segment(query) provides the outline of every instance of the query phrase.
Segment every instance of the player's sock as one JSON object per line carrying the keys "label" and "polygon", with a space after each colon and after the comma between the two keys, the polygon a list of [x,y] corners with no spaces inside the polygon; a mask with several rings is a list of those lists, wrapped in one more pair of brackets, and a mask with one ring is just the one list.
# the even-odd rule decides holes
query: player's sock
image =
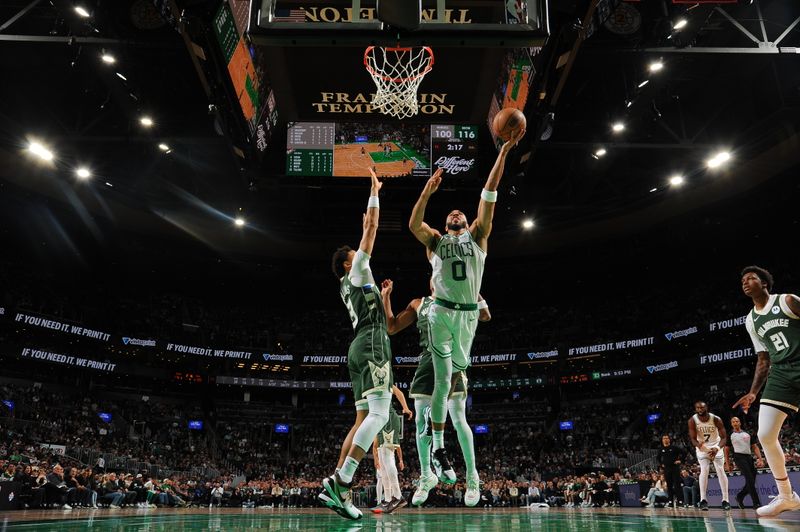
{"label": "player's sock", "polygon": [[354,475],[360,462],[349,456],[347,456],[342,467],[338,474],[340,479],[347,484],[351,483]]}
{"label": "player's sock", "polygon": [[466,397],[448,400],[448,410],[454,427],[456,431],[459,444],[461,448],[466,470],[466,474],[468,478],[477,478],[478,474],[476,466],[473,435],[471,429],[466,420]]}
{"label": "player's sock", "polygon": [[699,481],[700,487],[700,495],[701,501],[707,500],[707,491],[709,472],[710,468],[710,464],[708,460],[700,460],[700,467],[701,469]]}
{"label": "player's sock", "polygon": [[444,447],[444,430],[438,430],[434,429],[432,437],[432,443],[434,451],[440,449]]}
{"label": "player's sock", "polygon": [[792,496],[792,489],[786,468],[784,453],[778,439],[780,429],[787,417],[786,413],[767,404],[762,403],[760,408],[758,421],[759,425],[758,435],[768,464],[776,480],[779,495],[789,498]]}
{"label": "player's sock", "polygon": [[720,485],[721,491],[721,496],[723,501],[729,501],[728,478],[725,472],[723,465],[716,461],[715,460],[714,464]]}
{"label": "player's sock", "polygon": [[425,419],[422,413],[424,409],[430,405],[430,399],[415,399],[416,421],[417,434],[416,435],[416,443],[420,465],[420,476],[424,477],[431,474],[430,458],[432,438],[426,434]]}

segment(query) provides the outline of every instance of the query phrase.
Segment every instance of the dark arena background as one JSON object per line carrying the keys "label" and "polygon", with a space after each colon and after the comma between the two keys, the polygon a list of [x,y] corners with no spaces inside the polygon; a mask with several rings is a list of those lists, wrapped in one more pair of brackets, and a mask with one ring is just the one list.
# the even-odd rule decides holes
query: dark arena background
{"label": "dark arena background", "polygon": [[[786,0],[424,0],[415,14],[413,2],[361,0],[4,0],[0,7],[0,526],[4,530],[447,530],[800,530],[800,434],[794,413],[800,400],[798,328],[800,277],[800,3]],[[468,427],[447,421],[443,439],[457,482],[436,482],[427,463],[439,433],[425,431],[425,412],[410,394],[422,350],[416,325],[391,336],[365,378],[376,384],[354,431],[358,440],[380,419],[381,451],[344,441],[357,416],[351,372],[368,364],[355,347],[351,317],[385,323],[377,291],[390,278],[394,314],[430,292],[431,266],[413,232],[412,209],[431,176],[441,168],[442,178],[423,219],[444,232],[448,213],[460,208],[472,223],[487,179],[500,152],[506,153],[480,291],[492,318],[479,324],[471,345],[466,394],[450,400],[465,409]],[[366,47],[430,47],[435,61],[417,89],[417,113],[401,121],[372,104],[376,86],[363,62]],[[330,261],[339,245],[357,247],[375,212],[380,212],[370,263],[375,285],[342,295]],[[388,368],[409,409],[397,431],[375,412]],[[490,128],[495,114],[507,106],[525,112],[527,133],[509,150]],[[726,457],[727,494],[707,454]],[[368,208],[372,169],[380,183],[380,209]],[[470,471],[465,443],[471,435],[480,484]],[[422,478],[435,480],[426,501],[415,505]],[[718,416],[702,427],[696,401]],[[749,409],[735,404],[753,388],[757,398]],[[443,302],[431,304],[431,324],[447,311]],[[383,502],[377,499],[376,457],[380,462]],[[350,456],[334,476],[342,446]],[[746,434],[744,449],[727,447]],[[361,517],[347,520],[345,504]]]}

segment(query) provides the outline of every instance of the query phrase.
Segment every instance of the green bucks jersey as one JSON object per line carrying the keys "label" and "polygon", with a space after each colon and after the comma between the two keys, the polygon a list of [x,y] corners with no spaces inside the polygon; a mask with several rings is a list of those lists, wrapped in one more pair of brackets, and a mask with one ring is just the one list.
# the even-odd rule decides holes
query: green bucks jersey
{"label": "green bucks jersey", "polygon": [[772,364],[781,364],[800,361],[800,318],[792,312],[785,301],[785,295],[771,295],[765,307],[759,311],[753,308],[746,318],[746,327],[749,333],[756,352],[768,352]]}
{"label": "green bucks jersey", "polygon": [[420,305],[417,310],[417,326],[419,333],[419,344],[423,351],[423,356],[429,353],[429,347],[430,343],[428,325],[428,317],[430,309],[433,303],[433,297],[423,297]]}
{"label": "green bucks jersey", "polygon": [[379,289],[374,283],[359,286],[353,285],[348,274],[341,279],[340,294],[343,301],[348,310],[353,327],[356,333],[363,329],[378,326],[386,328],[386,318]]}
{"label": "green bucks jersey", "polygon": [[402,417],[398,415],[394,408],[390,408],[389,415],[389,420],[377,435],[379,447],[384,447],[395,448],[400,446],[400,441],[402,437]]}
{"label": "green bucks jersey", "polygon": [[459,235],[444,234],[440,239],[430,260],[433,270],[432,279],[436,297],[455,303],[464,304],[476,304],[480,290],[486,254],[476,243],[469,231],[465,231]]}

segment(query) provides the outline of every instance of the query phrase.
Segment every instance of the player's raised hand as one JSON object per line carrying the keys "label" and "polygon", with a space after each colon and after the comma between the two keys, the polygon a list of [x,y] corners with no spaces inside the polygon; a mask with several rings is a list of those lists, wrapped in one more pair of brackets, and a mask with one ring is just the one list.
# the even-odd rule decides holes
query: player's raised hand
{"label": "player's raised hand", "polygon": [[744,413],[748,413],[750,407],[756,400],[756,395],[752,393],[748,393],[740,398],[737,402],[733,404],[732,408],[738,408],[740,405]]}
{"label": "player's raised hand", "polygon": [[377,195],[381,188],[382,184],[378,179],[377,175],[375,171],[372,167],[368,168],[371,178],[371,195]]}
{"label": "player's raised hand", "polygon": [[385,279],[381,284],[381,296],[385,298],[386,297],[387,297],[391,294],[393,287],[393,281],[390,279]]}
{"label": "player's raised hand", "polygon": [[424,188],[423,192],[428,195],[435,193],[438,189],[441,183],[444,170],[443,168],[438,168],[427,182]]}
{"label": "player's raised hand", "polygon": [[511,149],[517,145],[519,141],[523,138],[527,130],[523,127],[513,131],[509,140],[505,142],[501,149],[504,153],[508,153]]}

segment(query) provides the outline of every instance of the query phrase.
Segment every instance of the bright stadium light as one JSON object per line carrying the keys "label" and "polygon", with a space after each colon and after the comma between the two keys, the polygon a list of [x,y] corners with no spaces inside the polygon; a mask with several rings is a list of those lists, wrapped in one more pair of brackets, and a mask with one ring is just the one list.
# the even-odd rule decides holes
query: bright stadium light
{"label": "bright stadium light", "polygon": [[649,80],[645,80],[639,84],[638,87],[638,88],[642,88],[649,83]]}
{"label": "bright stadium light", "polygon": [[649,190],[651,191],[648,192],[652,193],[656,192],[658,189],[659,188],[655,187]]}
{"label": "bright stadium light", "polygon": [[244,226],[246,222],[245,222],[244,218],[240,217],[236,217],[238,218],[235,218],[234,223],[237,227],[242,227]]}
{"label": "bright stadium light", "polygon": [[679,30],[685,27],[688,23],[687,19],[683,18],[675,22],[674,26],[673,27],[675,30]]}
{"label": "bright stadium light", "polygon": [[708,168],[716,168],[728,161],[731,157],[730,153],[726,151],[721,151],[723,152],[719,152],[706,162]]}
{"label": "bright stadium light", "polygon": [[653,73],[658,72],[662,70],[664,66],[663,62],[660,60],[649,63],[648,70]]}
{"label": "bright stadium light", "polygon": [[621,122],[617,122],[612,125],[612,130],[617,133],[621,132],[625,129],[625,125]]}
{"label": "bright stadium light", "polygon": [[53,160],[54,156],[53,152],[46,147],[38,141],[31,141],[28,146],[28,150],[42,160],[47,161]]}
{"label": "bright stadium light", "polygon": [[78,5],[74,7],[75,12],[80,16],[84,18],[86,18],[90,17],[90,13],[82,6]]}
{"label": "bright stadium light", "polygon": [[676,176],[672,176],[669,180],[669,184],[674,187],[676,187],[680,186],[685,183],[683,182],[685,181],[683,176],[679,175],[674,175]]}
{"label": "bright stadium light", "polygon": [[607,152],[608,151],[604,148],[600,148],[594,152],[597,157],[601,157],[604,156]]}
{"label": "bright stadium light", "polygon": [[101,56],[101,59],[104,63],[109,64],[114,64],[116,61],[115,57],[109,54],[105,53]]}
{"label": "bright stadium light", "polygon": [[160,143],[158,146],[161,151],[168,152],[170,151],[170,147],[166,144],[164,143]]}
{"label": "bright stadium light", "polygon": [[150,127],[154,125],[154,122],[151,117],[147,116],[142,116],[139,121],[142,126],[146,127]]}
{"label": "bright stadium light", "polygon": [[535,224],[533,220],[531,219],[525,219],[522,223],[522,227],[527,230],[529,230],[533,228]]}
{"label": "bright stadium light", "polygon": [[86,168],[82,167],[77,169],[75,173],[76,173],[77,177],[83,180],[87,179],[91,176],[91,172]]}
{"label": "bright stadium light", "polygon": [[127,81],[127,79],[124,75],[119,72],[116,72],[116,75],[121,79],[124,81]]}

